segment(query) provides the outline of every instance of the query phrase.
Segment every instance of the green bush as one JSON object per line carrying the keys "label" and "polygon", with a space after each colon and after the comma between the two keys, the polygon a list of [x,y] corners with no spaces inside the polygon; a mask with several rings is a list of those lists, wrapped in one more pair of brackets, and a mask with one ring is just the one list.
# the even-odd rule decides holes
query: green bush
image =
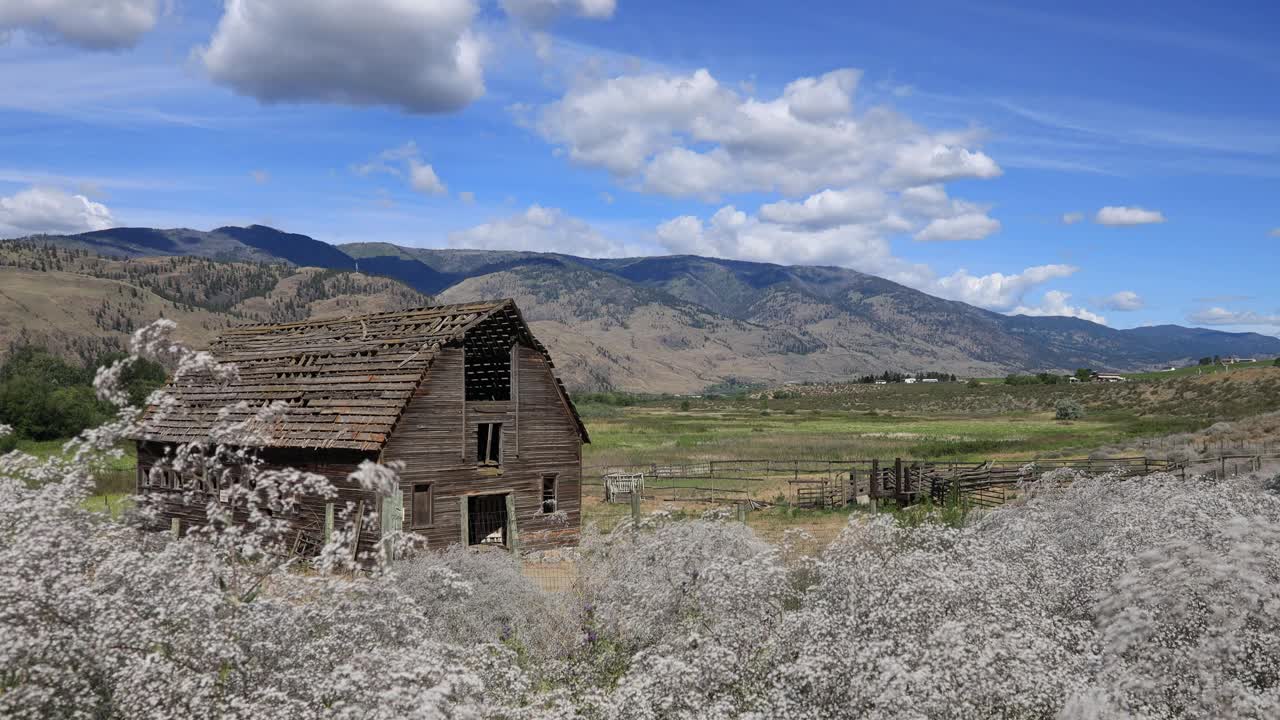
{"label": "green bush", "polygon": [[1065,398],[1055,401],[1055,416],[1057,420],[1066,421],[1077,420],[1083,418],[1085,413],[1081,404],[1075,400],[1070,398]]}
{"label": "green bush", "polygon": [[[85,429],[105,422],[112,414],[111,406],[98,400],[92,385],[97,369],[125,356],[121,354],[104,356],[97,361],[83,366],[74,365],[42,348],[25,346],[13,349],[0,367],[0,423],[12,425],[15,436],[38,440],[54,440],[72,437]],[[148,395],[163,384],[166,376],[164,368],[153,362],[137,361],[122,374],[122,381],[132,404],[137,405],[144,403]]]}

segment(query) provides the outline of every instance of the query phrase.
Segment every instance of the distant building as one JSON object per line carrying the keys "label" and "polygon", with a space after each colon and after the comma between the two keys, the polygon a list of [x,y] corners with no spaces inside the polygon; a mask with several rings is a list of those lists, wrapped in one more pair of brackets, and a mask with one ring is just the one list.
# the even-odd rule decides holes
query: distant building
{"label": "distant building", "polygon": [[1094,382],[1125,382],[1126,378],[1118,374],[1113,374],[1093,373],[1091,377]]}
{"label": "distant building", "polygon": [[1239,357],[1233,357],[1222,359],[1223,364],[1229,365],[1233,364],[1252,363],[1258,362],[1255,358],[1237,358]]}
{"label": "distant building", "polygon": [[880,385],[886,385],[889,383],[885,380],[878,380],[873,384]]}
{"label": "distant building", "polygon": [[907,378],[902,382],[909,384],[913,384],[917,382],[917,378]]}
{"label": "distant building", "polygon": [[1077,383],[1081,382],[1080,378],[1075,376],[1069,376],[1068,378],[1068,382],[1071,383]]}
{"label": "distant building", "polygon": [[927,383],[938,383],[940,379],[934,378],[927,378],[922,380],[922,382]]}

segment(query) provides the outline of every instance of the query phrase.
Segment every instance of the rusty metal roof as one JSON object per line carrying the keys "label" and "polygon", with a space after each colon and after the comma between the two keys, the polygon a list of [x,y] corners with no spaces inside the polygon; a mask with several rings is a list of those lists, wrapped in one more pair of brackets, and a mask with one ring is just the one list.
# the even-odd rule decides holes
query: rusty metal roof
{"label": "rusty metal roof", "polygon": [[[213,344],[210,351],[219,362],[235,364],[239,376],[227,383],[208,378],[184,378],[166,388],[177,398],[177,410],[159,415],[152,410],[138,439],[165,442],[191,442],[207,440],[217,424],[251,419],[259,409],[277,400],[288,407],[266,428],[255,428],[270,447],[329,448],[376,451],[385,444],[396,422],[442,346],[463,343],[509,347],[514,340],[538,350],[551,361],[546,349],[533,337],[512,300],[507,300],[430,307],[334,319],[282,324],[245,325],[228,329]],[[585,442],[586,430],[562,385],[559,390]],[[227,415],[226,408],[242,403],[246,404]]]}

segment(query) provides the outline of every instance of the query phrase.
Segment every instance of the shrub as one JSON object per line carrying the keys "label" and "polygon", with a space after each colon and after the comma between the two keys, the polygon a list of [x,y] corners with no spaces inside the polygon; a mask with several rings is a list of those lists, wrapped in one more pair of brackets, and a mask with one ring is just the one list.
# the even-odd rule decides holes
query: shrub
{"label": "shrub", "polygon": [[[92,482],[85,469],[97,448],[111,448],[138,415],[126,409],[119,421],[73,443],[73,459],[36,460],[16,453],[0,461],[0,715],[4,717],[503,718],[940,718],[1124,718],[1276,717],[1280,700],[1280,481],[1239,478],[1204,484],[1161,474],[1129,482],[1056,471],[1023,486],[1023,501],[940,524],[927,512],[908,514],[906,525],[890,515],[853,514],[840,536],[817,557],[802,556],[788,537],[777,547],[739,523],[652,517],[611,534],[584,533],[575,592],[550,595],[524,577],[518,562],[504,552],[428,551],[388,568],[375,557],[361,576],[351,572],[349,527],[341,529],[306,573],[272,540],[282,516],[304,499],[334,490],[326,478],[289,471],[257,475],[258,494],[239,495],[252,521],[234,525],[215,501],[206,509],[221,521],[181,539],[144,531],[147,510],[123,524],[81,508]],[[379,494],[398,488],[394,469],[367,463],[347,479]],[[217,458],[202,449],[182,459]],[[253,438],[228,432],[238,447]]]}
{"label": "shrub", "polygon": [[1083,418],[1085,413],[1082,405],[1076,400],[1069,398],[1064,398],[1056,401],[1054,406],[1055,410],[1055,419],[1063,421],[1068,421],[1077,420]]}

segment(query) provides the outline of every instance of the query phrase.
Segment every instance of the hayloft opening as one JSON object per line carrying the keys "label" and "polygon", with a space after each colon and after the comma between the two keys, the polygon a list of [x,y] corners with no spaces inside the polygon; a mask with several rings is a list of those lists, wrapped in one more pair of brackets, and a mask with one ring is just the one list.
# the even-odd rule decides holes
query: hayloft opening
{"label": "hayloft opening", "polygon": [[511,399],[511,351],[509,347],[497,350],[488,347],[478,348],[468,346],[465,357],[465,392],[467,401],[507,401]]}

